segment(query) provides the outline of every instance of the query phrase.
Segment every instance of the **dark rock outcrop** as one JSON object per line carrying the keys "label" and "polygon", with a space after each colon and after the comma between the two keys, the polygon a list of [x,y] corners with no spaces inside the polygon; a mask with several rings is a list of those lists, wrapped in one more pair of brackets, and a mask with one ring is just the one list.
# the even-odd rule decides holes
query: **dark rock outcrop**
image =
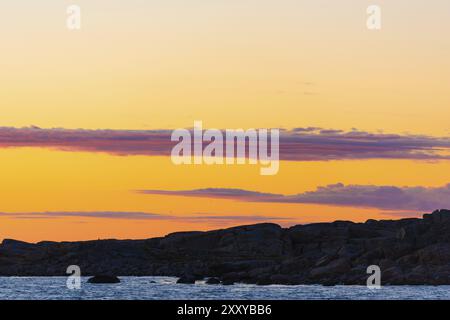
{"label": "dark rock outcrop", "polygon": [[222,280],[222,285],[228,286],[229,285],[234,285],[234,281],[230,280],[224,280],[223,282]]}
{"label": "dark rock outcrop", "polygon": [[381,221],[369,220],[364,223],[341,221],[295,226],[284,229],[277,225],[269,223],[204,232],[177,232],[164,237],[144,240],[106,240],[75,242],[42,242],[35,244],[6,239],[0,246],[0,276],[65,276],[68,265],[79,265],[83,275],[96,275],[111,274],[121,276],[168,276],[181,277],[179,282],[191,283],[204,278],[216,278],[226,285],[239,282],[264,285],[269,284],[366,284],[368,265],[380,266],[382,284],[411,284],[450,285],[450,210],[439,210],[418,219],[385,220]]}
{"label": "dark rock outcrop", "polygon": [[120,283],[120,279],[119,278],[115,276],[105,275],[96,275],[96,276],[89,278],[88,281],[89,283],[98,284],[107,284]]}
{"label": "dark rock outcrop", "polygon": [[179,284],[195,284],[196,278],[193,276],[187,275],[185,275],[181,277],[177,280],[178,285]]}

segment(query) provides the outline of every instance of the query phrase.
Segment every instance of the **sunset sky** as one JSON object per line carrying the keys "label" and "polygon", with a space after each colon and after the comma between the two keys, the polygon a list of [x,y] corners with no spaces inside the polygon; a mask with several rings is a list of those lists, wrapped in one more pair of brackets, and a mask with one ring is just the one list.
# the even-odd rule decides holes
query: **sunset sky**
{"label": "sunset sky", "polygon": [[[55,240],[81,240],[103,238],[147,238],[183,230],[206,230],[260,222],[272,222],[287,226],[302,223],[342,220],[393,219],[412,216],[450,206],[450,18],[450,2],[446,0],[403,0],[389,1],[341,0],[73,0],[16,0],[0,3],[0,239],[11,238],[28,241]],[[195,120],[202,120],[205,128],[279,128],[282,132],[280,140],[280,170],[276,176],[261,176],[256,165],[175,166],[170,159],[170,131],[179,128],[191,128]],[[75,3],[81,7],[81,31],[71,31],[66,28],[66,7]],[[368,30],[366,8],[377,3],[382,9],[382,28],[378,31]]]}

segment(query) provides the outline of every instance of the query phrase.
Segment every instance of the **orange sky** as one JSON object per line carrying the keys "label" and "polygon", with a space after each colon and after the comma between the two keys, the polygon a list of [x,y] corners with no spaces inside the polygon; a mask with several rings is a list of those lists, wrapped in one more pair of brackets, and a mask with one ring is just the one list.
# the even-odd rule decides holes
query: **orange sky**
{"label": "orange sky", "polygon": [[[67,1],[44,0],[37,4],[20,0],[0,5],[5,18],[0,20],[1,53],[0,71],[0,126],[28,126],[99,129],[169,129],[191,127],[195,120],[201,120],[206,128],[290,128],[311,126],[348,130],[355,128],[375,132],[426,134],[432,136],[449,136],[450,37],[444,37],[450,29],[448,1],[378,1],[383,11],[383,28],[379,31],[368,31],[365,24],[368,1],[306,1],[292,0],[194,1],[188,5],[185,1],[76,1],[82,9],[82,30],[68,31],[65,25]],[[363,221],[369,218],[396,218],[391,214],[383,214],[380,209],[308,204],[275,204],[137,194],[134,190],[187,190],[205,188],[234,188],[281,194],[296,194],[339,182],[346,184],[439,187],[450,182],[450,161],[388,160],[384,159],[299,162],[282,162],[276,176],[259,176],[259,166],[174,166],[169,157],[117,156],[99,153],[57,151],[40,148],[0,148],[0,213],[74,212],[142,212],[179,217],[168,219],[142,220],[61,216],[52,218],[0,215],[0,238],[15,238],[29,241],[110,238],[145,238],[182,230],[204,230],[254,222],[253,217],[265,216],[284,225],[341,219]],[[229,217],[223,220],[201,219],[201,215]]]}

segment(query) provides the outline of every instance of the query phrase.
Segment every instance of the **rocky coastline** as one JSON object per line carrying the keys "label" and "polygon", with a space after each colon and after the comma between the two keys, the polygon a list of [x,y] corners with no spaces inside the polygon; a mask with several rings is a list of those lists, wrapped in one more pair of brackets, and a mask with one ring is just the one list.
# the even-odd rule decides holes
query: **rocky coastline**
{"label": "rocky coastline", "polygon": [[450,210],[441,209],[422,217],[397,220],[369,220],[364,223],[341,221],[294,226],[289,228],[283,228],[275,224],[266,223],[205,232],[181,232],[170,234],[164,237],[141,240],[103,240],[72,242],[41,242],[34,244],[5,238],[0,247],[0,276],[67,276],[66,270],[69,265],[78,265],[85,276],[103,275],[126,276],[173,276],[181,278],[179,283],[191,283],[203,279],[212,284],[231,284],[240,282],[260,285],[281,284],[365,285],[368,277],[367,267],[371,265],[380,266],[382,285],[450,285]]}

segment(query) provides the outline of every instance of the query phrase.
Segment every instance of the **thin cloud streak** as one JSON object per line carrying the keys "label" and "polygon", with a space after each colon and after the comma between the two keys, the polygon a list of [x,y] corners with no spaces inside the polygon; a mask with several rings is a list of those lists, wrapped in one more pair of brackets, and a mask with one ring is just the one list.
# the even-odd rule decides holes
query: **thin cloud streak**
{"label": "thin cloud streak", "polygon": [[65,212],[44,212],[4,213],[0,213],[0,217],[11,217],[21,219],[47,219],[67,217],[74,217],[97,218],[119,219],[134,220],[166,220],[176,218],[173,216],[169,216],[157,214],[150,213],[136,212],[119,212],[109,211],[87,212]]}
{"label": "thin cloud streak", "polygon": [[98,211],[92,212],[48,212],[0,213],[0,217],[8,217],[18,219],[50,219],[70,217],[89,218],[136,220],[164,220],[173,221],[196,222],[200,222],[202,223],[210,221],[229,222],[243,222],[280,221],[291,220],[291,218],[256,215],[223,215],[225,216],[208,214],[206,215],[202,214],[185,216],[179,216],[159,214],[140,212],[130,212]]}
{"label": "thin cloud streak", "polygon": [[230,199],[239,201],[281,203],[292,203],[317,204],[356,207],[362,207],[375,208],[383,210],[406,211],[431,211],[444,208],[450,208],[450,184],[442,187],[407,187],[385,186],[363,185],[346,185],[339,183],[322,187],[318,187],[315,191],[311,191],[293,195],[283,195],[263,193],[238,189],[217,189],[213,188],[181,191],[162,191],[142,190],[137,192],[144,194],[151,194],[192,197],[226,199]]}
{"label": "thin cloud streak", "polygon": [[[436,137],[421,135],[408,135],[371,133],[355,130],[348,132],[311,127],[306,128],[295,128],[291,130],[281,130],[280,141],[280,159],[288,161],[319,161],[361,159],[400,159],[423,160],[450,160],[450,137]],[[43,129],[35,127],[18,128],[0,127],[0,148],[34,147],[47,148],[65,151],[100,152],[121,156],[132,155],[157,156],[169,156],[173,147],[178,142],[171,142],[171,136],[172,130],[93,130],[56,128],[52,129]],[[205,147],[208,142],[204,142]]]}
{"label": "thin cloud streak", "polygon": [[156,190],[137,190],[136,192],[141,194],[162,195],[172,195],[190,197],[212,198],[227,199],[247,201],[253,201],[259,199],[278,199],[284,195],[282,195],[267,193],[262,193],[258,192],[239,189],[215,188],[208,188],[202,189],[180,191]]}

